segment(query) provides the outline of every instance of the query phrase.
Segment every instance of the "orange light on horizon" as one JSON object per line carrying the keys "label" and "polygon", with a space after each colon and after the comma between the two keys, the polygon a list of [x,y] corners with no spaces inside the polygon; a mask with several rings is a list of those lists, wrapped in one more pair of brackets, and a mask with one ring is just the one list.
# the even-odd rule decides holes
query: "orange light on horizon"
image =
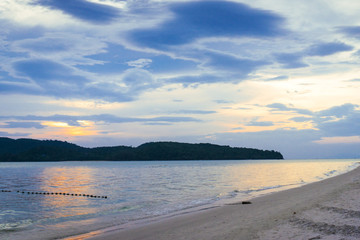
{"label": "orange light on horizon", "polygon": [[98,135],[97,131],[85,129],[81,127],[69,127],[71,128],[65,128],[62,134],[64,135],[77,136],[85,136],[94,135]]}
{"label": "orange light on horizon", "polygon": [[81,136],[98,135],[98,132],[93,129],[94,123],[90,121],[82,120],[78,120],[77,122],[81,125],[79,126],[72,126],[65,122],[59,122],[47,121],[40,123],[45,126],[57,128],[62,128],[60,129],[62,130],[53,132],[51,131],[45,134],[48,135],[53,135],[74,136]]}

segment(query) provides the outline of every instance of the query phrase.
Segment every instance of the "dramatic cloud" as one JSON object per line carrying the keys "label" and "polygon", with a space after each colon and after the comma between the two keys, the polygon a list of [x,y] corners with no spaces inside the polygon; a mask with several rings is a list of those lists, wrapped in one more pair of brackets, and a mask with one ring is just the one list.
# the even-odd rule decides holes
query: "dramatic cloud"
{"label": "dramatic cloud", "polygon": [[282,27],[283,18],[269,11],[252,8],[244,4],[225,1],[192,1],[170,5],[170,9],[174,16],[171,20],[166,21],[159,26],[151,29],[145,29],[134,31],[131,35],[131,39],[141,45],[153,48],[157,48],[161,49],[167,46],[185,44],[200,38],[220,36],[229,37],[272,37],[284,34]]}

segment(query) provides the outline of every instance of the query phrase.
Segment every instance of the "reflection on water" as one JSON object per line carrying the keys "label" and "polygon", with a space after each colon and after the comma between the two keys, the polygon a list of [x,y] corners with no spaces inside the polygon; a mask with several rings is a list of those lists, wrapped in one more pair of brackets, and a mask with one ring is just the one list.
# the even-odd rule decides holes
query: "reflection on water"
{"label": "reflection on water", "polygon": [[51,167],[44,169],[41,175],[42,181],[41,180],[40,190],[44,192],[66,194],[68,195],[48,195],[42,199],[42,204],[44,207],[53,209],[47,217],[56,218],[67,217],[95,213],[97,209],[89,208],[90,201],[89,197],[79,196],[84,194],[89,195],[96,195],[96,189],[91,188],[91,182],[93,182],[93,169],[86,167]]}

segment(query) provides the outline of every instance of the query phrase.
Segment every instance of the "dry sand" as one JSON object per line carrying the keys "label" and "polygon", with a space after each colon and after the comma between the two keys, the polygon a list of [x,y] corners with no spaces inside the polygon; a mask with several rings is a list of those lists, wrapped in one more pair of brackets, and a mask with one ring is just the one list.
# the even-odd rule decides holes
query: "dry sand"
{"label": "dry sand", "polygon": [[346,239],[360,239],[360,167],[348,173],[300,187],[252,199],[250,204],[233,204],[168,218],[142,225],[138,225],[124,229],[99,231],[71,239],[112,240],[199,240],[226,240],[224,239],[235,240],[259,239],[263,240],[276,239],[331,239],[335,240]]}

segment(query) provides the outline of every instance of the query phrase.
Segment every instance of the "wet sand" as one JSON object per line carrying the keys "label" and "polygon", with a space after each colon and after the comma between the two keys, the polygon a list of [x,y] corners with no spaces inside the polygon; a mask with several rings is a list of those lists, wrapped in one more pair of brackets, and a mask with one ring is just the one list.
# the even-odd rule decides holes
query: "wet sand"
{"label": "wet sand", "polygon": [[107,229],[68,239],[112,240],[178,240],[182,239],[191,240],[217,240],[222,239],[235,240],[259,239],[263,240],[276,239],[360,239],[360,166],[358,168],[345,174],[296,188],[252,199],[250,204],[237,203],[166,218],[145,224],[136,225],[122,229]]}

